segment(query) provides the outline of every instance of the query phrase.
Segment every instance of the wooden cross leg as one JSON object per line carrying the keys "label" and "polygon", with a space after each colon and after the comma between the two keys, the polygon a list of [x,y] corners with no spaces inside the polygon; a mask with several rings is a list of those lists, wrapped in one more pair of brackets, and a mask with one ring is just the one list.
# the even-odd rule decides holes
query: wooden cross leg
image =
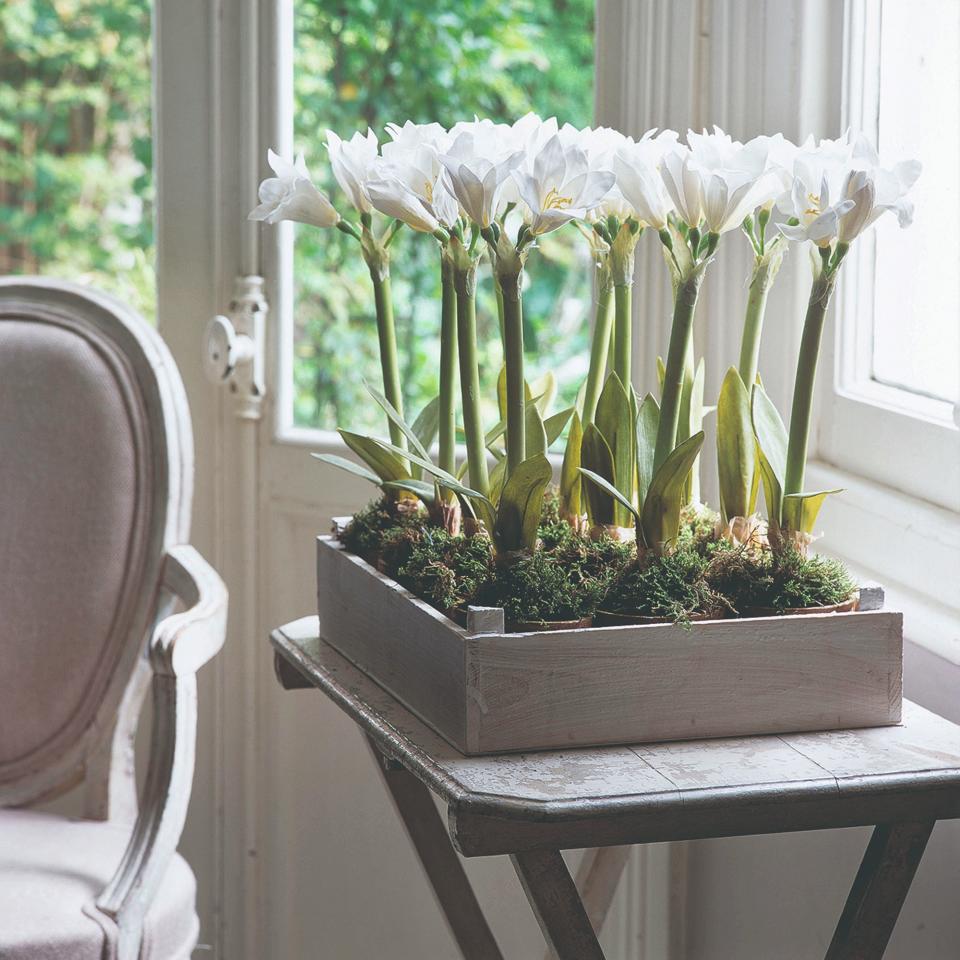
{"label": "wooden cross leg", "polygon": [[881,960],[934,825],[935,820],[911,823],[881,824],[875,828],[842,913],[825,960]]}
{"label": "wooden cross leg", "polygon": [[429,791],[424,784],[399,764],[384,756],[368,738],[379,771],[423,867],[448,926],[465,960],[504,960],[455,851]]}

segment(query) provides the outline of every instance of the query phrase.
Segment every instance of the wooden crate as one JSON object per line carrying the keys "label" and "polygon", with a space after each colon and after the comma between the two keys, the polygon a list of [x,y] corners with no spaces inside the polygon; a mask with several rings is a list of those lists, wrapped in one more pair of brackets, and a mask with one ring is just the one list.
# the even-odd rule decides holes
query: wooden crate
{"label": "wooden crate", "polygon": [[318,537],[318,605],[321,636],[463,753],[470,754],[891,725],[900,722],[902,681],[902,614],[880,611],[701,622],[686,625],[625,626],[514,634],[503,633],[501,610],[474,616],[465,630],[328,537]]}

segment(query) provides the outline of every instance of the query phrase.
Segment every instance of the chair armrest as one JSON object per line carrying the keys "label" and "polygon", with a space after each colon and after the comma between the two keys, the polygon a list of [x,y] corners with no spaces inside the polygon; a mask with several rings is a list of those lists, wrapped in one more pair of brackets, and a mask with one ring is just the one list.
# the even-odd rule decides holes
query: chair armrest
{"label": "chair armrest", "polygon": [[138,960],[144,917],[162,881],[181,836],[190,797],[194,767],[196,734],[196,671],[222,647],[226,630],[227,590],[219,577],[194,548],[185,545],[169,548],[163,564],[162,586],[188,606],[185,611],[167,616],[156,625],[150,641],[149,656],[153,670],[152,691],[153,720],[149,763],[139,814],[126,850],[114,876],[96,899],[96,908],[116,925],[116,960]]}
{"label": "chair armrest", "polygon": [[178,676],[194,673],[220,650],[225,639],[227,607],[227,590],[219,575],[191,545],[180,545],[169,549],[164,560],[162,585],[186,604],[187,610],[166,617],[155,626],[150,645],[150,661],[155,673]]}

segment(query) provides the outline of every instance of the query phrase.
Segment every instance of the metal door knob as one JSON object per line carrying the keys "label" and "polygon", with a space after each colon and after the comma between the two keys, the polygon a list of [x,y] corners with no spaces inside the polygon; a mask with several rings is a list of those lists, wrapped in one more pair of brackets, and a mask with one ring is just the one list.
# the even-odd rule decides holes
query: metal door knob
{"label": "metal door knob", "polygon": [[237,367],[253,360],[255,355],[255,345],[253,339],[246,335],[237,333],[231,320],[227,316],[217,315],[210,320],[205,330],[203,344],[203,366],[205,374],[211,382],[219,384],[230,379]]}

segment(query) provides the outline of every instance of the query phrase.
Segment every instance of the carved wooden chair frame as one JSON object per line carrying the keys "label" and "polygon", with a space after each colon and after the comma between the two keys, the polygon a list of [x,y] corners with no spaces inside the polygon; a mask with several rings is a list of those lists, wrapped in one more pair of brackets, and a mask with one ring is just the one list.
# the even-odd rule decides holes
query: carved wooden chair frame
{"label": "carved wooden chair frame", "polygon": [[[129,569],[115,626],[124,633],[116,639],[115,658],[102,666],[112,674],[98,703],[83,704],[83,716],[32,754],[0,767],[0,806],[29,806],[83,784],[85,818],[132,823],[131,839],[112,879],[96,899],[96,909],[117,928],[117,960],[134,960],[139,956],[144,918],[178,844],[190,799],[196,740],[196,670],[219,651],[225,638],[227,594],[220,577],[188,543],[193,475],[193,441],[186,395],[173,358],[157,333],[135,312],[101,293],[50,278],[0,278],[0,323],[10,320],[59,325],[84,338],[107,362],[142,428],[136,435],[138,474],[149,474],[136,508],[147,518],[137,560]],[[152,730],[148,768],[138,809],[134,771],[134,737],[147,688],[152,690]]]}

